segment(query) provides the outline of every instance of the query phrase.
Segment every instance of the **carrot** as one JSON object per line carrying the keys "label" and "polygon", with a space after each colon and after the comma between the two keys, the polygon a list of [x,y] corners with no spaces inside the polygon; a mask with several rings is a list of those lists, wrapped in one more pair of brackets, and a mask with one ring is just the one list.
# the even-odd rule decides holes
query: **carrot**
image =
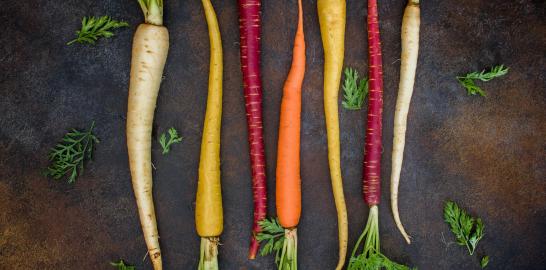
{"label": "carrot", "polygon": [[331,180],[334,198],[336,206],[338,221],[339,247],[339,260],[336,269],[341,269],[344,264],[347,250],[348,234],[348,228],[347,213],[343,189],[343,183],[341,174],[338,106],[338,95],[344,56],[344,47],[346,12],[346,4],[345,0],[317,0],[318,13],[325,58],[324,75],[324,102],[328,147],[328,156]]}
{"label": "carrot", "polygon": [[401,65],[399,89],[394,119],[394,132],[392,156],[391,189],[391,206],[395,222],[399,230],[409,245],[411,243],[410,237],[406,232],[401,222],[398,209],[398,190],[403,159],[403,155],[405,143],[405,137],[407,122],[407,116],[413,91],[417,62],[419,46],[419,35],[420,15],[419,0],[410,0],[408,3],[404,13],[401,32],[401,44],[402,48],[401,57]]}
{"label": "carrot", "polygon": [[139,25],[134,35],[132,51],[132,55],[128,102],[127,123],[127,139],[128,155],[133,187],[137,204],[144,237],[153,266],[155,270],[162,270],[162,260],[152,193],[151,140],[152,125],[156,103],[169,46],[169,36],[167,28],[163,26],[163,0],[138,0],[145,17],[145,23]]}
{"label": "carrot", "polygon": [[259,243],[256,238],[261,229],[259,224],[266,216],[267,211],[266,166],[264,150],[263,133],[262,108],[262,87],[260,69],[260,50],[261,16],[260,12],[261,4],[261,0],[238,0],[239,8],[240,48],[241,65],[243,77],[243,84],[247,122],[252,178],[252,184],[254,203],[254,213],[253,226],[249,251],[249,258],[254,259],[259,248]]}
{"label": "carrot", "polygon": [[223,58],[221,38],[218,23],[215,12],[210,0],[202,0],[208,26],[210,42],[210,67],[207,105],[204,123],[200,157],[198,186],[196,198],[196,209],[195,216],[197,233],[201,238],[199,270],[218,269],[218,263],[217,256],[218,252],[219,236],[223,230],[223,215],[221,189],[220,164],[220,139],[222,108],[222,102]]}
{"label": "carrot", "polygon": [[[368,18],[367,16],[368,36],[369,84],[369,98],[366,135],[365,144],[365,153],[363,167],[363,191],[364,199],[370,208],[369,214],[366,226],[356,243],[352,252],[348,270],[361,270],[368,269],[371,262],[375,263],[373,269],[380,269],[385,266],[389,269],[408,269],[404,266],[392,262],[380,252],[378,205],[380,201],[380,178],[382,146],[382,122],[383,100],[383,87],[382,64],[380,35],[377,0],[368,0]],[[362,254],[355,256],[364,237],[366,239],[363,246]]]}
{"label": "carrot", "polygon": [[276,171],[276,206],[280,224],[285,230],[284,244],[281,252],[285,257],[281,256],[278,269],[297,270],[297,228],[301,214],[301,188],[300,165],[300,137],[301,115],[301,93],[305,70],[305,63],[306,59],[305,50],[305,44],[303,26],[303,12],[301,0],[298,0],[298,24],[294,44],[292,65],[284,86],[280,114],[277,166]]}

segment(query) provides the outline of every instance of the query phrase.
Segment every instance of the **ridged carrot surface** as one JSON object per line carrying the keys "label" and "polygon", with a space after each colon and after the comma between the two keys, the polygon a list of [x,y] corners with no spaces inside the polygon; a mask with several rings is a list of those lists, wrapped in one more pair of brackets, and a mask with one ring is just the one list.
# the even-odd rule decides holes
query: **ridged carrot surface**
{"label": "ridged carrot surface", "polygon": [[196,204],[195,217],[197,234],[201,237],[199,270],[218,270],[218,261],[217,257],[218,253],[219,237],[223,230],[223,210],[221,188],[220,159],[220,146],[222,111],[223,77],[223,54],[221,37],[216,14],[210,0],[202,0],[202,4],[204,9],[207,23],[210,42],[210,58],[207,102],[201,146]]}
{"label": "ridged carrot surface", "polygon": [[259,244],[255,237],[261,230],[258,222],[264,219],[267,213],[267,201],[266,164],[264,151],[262,109],[262,89],[260,65],[261,11],[261,0],[238,0],[239,8],[240,50],[241,65],[243,76],[243,83],[250,155],[253,193],[254,201],[254,217],[250,248],[249,249],[249,258],[254,259],[259,248]]}
{"label": "ridged carrot surface", "polygon": [[368,44],[369,48],[368,52],[369,68],[369,96],[365,145],[365,152],[363,168],[363,192],[365,201],[369,206],[378,205],[380,201],[380,181],[382,145],[382,124],[383,102],[383,79],[382,62],[381,47],[378,18],[377,0],[368,0]]}
{"label": "ridged carrot surface", "polygon": [[396,225],[408,244],[411,243],[410,237],[406,232],[401,222],[398,207],[398,190],[402,165],[405,143],[405,138],[407,123],[407,117],[410,105],[414,84],[418,58],[419,42],[420,13],[419,0],[409,0],[404,13],[401,31],[401,57],[399,90],[396,105],[394,120],[394,128],[391,175],[391,207]]}
{"label": "ridged carrot surface", "polygon": [[324,107],[327,133],[328,151],[328,157],[331,180],[338,221],[339,249],[339,258],[336,269],[340,270],[344,265],[346,256],[348,239],[348,220],[342,180],[340,158],[340,140],[338,106],[338,99],[344,56],[344,47],[346,15],[346,2],[343,0],[317,0],[319,20],[322,40],[324,50]]}
{"label": "ridged carrot surface", "polygon": [[300,166],[300,140],[301,118],[301,95],[306,63],[304,32],[303,29],[303,18],[301,0],[298,1],[299,8],[298,25],[295,38],[293,52],[293,58],[291,68],[284,86],[280,114],[278,149],[276,176],[276,201],[277,213],[281,225],[285,228],[292,228],[298,225],[301,213],[301,189]]}

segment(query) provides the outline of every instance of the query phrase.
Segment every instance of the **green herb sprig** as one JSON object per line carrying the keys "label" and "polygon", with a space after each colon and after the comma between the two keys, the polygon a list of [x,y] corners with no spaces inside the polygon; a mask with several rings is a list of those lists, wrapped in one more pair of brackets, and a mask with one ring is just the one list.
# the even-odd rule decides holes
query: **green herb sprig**
{"label": "green herb sprig", "polygon": [[[376,206],[370,208],[368,220],[365,228],[356,243],[351,254],[347,270],[377,270],[381,269],[394,270],[417,270],[417,268],[412,268],[392,261],[380,252],[379,226],[378,215],[378,208]],[[357,255],[357,252],[362,248],[361,253]]]}
{"label": "green herb sprig", "polygon": [[171,145],[176,143],[180,143],[181,142],[183,138],[179,136],[177,130],[173,127],[171,127],[168,131],[169,138],[167,140],[167,136],[165,133],[161,134],[159,141],[160,144],[163,150],[162,153],[164,155],[168,153],[169,153]]}
{"label": "green herb sprig", "polygon": [[345,78],[343,86],[344,96],[344,101],[342,101],[343,107],[349,110],[357,110],[361,109],[365,97],[368,93],[368,79],[365,77],[359,80],[359,76],[358,72],[354,69],[350,68],[346,68],[344,72]]}
{"label": "green herb sprig", "polygon": [[93,121],[89,130],[82,132],[74,129],[66,134],[63,138],[50,152],[48,156],[50,161],[50,166],[46,168],[45,175],[51,177],[57,180],[60,179],[66,175],[68,175],[68,183],[74,183],[79,175],[83,172],[85,162],[91,159],[94,149],[94,145],[99,142],[98,138],[93,134],[93,130],[95,122]]}
{"label": "green herb sprig", "polygon": [[103,16],[98,18],[92,17],[83,17],[82,22],[81,30],[76,31],[77,38],[68,42],[67,45],[70,45],[74,43],[87,44],[95,44],[98,39],[102,37],[107,38],[114,36],[114,34],[111,30],[118,28],[130,26],[126,22],[113,20],[108,16]]}
{"label": "green herb sprig", "polygon": [[265,256],[274,252],[275,252],[275,261],[278,270],[297,270],[297,230],[296,228],[286,229],[281,226],[278,219],[269,219],[271,220],[265,219],[259,222],[262,230],[256,237],[259,242],[267,241],[260,253],[260,255]]}
{"label": "green herb sprig", "polygon": [[449,225],[452,232],[455,236],[458,244],[462,246],[466,246],[470,255],[474,254],[477,245],[484,235],[484,226],[482,220],[479,218],[474,218],[468,214],[455,203],[451,201],[447,201],[444,207],[444,220]]}
{"label": "green herb sprig", "polygon": [[487,267],[487,266],[489,263],[489,256],[484,256],[480,261],[480,265],[482,269],[486,267]]}
{"label": "green herb sprig", "polygon": [[466,88],[468,95],[475,95],[486,96],[486,93],[479,87],[475,84],[475,80],[478,80],[486,82],[498,77],[502,76],[507,74],[509,69],[502,65],[493,67],[490,71],[483,70],[480,72],[475,72],[469,73],[464,76],[457,76],[457,79],[462,86]]}
{"label": "green herb sprig", "polygon": [[358,257],[354,257],[350,259],[350,264],[351,269],[368,270],[377,270],[381,269],[394,270],[407,270],[418,269],[416,268],[411,268],[407,266],[403,265],[397,263],[392,261],[381,253],[371,253],[367,258],[361,253]]}
{"label": "green herb sprig", "polygon": [[275,261],[278,265],[281,256],[281,252],[285,238],[285,230],[279,223],[278,219],[274,218],[268,219],[266,218],[259,222],[259,224],[262,230],[255,238],[260,242],[267,242],[262,248],[260,252],[260,256],[266,256],[274,252],[276,253]]}
{"label": "green herb sprig", "polygon": [[116,263],[117,262],[110,262],[111,265],[115,267],[117,267],[118,270],[133,270],[137,269],[133,266],[128,265],[122,260],[120,260],[120,261]]}

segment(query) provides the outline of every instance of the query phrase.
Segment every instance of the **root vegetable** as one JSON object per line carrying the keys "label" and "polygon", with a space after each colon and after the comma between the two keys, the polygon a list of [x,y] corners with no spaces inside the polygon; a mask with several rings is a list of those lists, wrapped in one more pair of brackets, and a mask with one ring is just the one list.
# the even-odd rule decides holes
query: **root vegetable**
{"label": "root vegetable", "polygon": [[261,16],[260,12],[261,4],[261,0],[238,0],[239,8],[240,48],[241,65],[243,76],[243,83],[248,133],[251,167],[253,196],[254,198],[254,215],[250,247],[249,248],[249,258],[254,260],[259,248],[259,243],[255,237],[261,230],[259,222],[266,218],[267,210],[266,161],[265,160],[263,136],[262,103],[262,88],[260,68],[260,46],[261,24]]}
{"label": "root vegetable", "polygon": [[339,247],[339,257],[336,269],[338,270],[342,269],[346,257],[348,237],[348,221],[342,181],[340,158],[340,136],[339,129],[338,98],[340,82],[344,57],[344,48],[346,13],[346,4],[345,0],[318,0],[317,2],[320,27],[324,51],[325,64],[324,65],[324,104],[328,146],[328,157],[331,181],[336,208],[338,221]]}
{"label": "root vegetable", "polygon": [[196,198],[196,211],[195,216],[197,233],[201,238],[200,260],[198,270],[213,270],[218,269],[218,262],[217,258],[219,241],[219,237],[223,230],[223,214],[221,188],[220,161],[220,140],[222,109],[223,58],[221,38],[217,18],[215,12],[210,0],[202,0],[208,26],[210,42],[210,67],[207,105],[204,123],[199,166],[199,173],[198,186]]}
{"label": "root vegetable", "polygon": [[284,242],[278,267],[279,270],[297,270],[297,228],[301,214],[301,188],[300,165],[300,138],[301,116],[301,93],[305,70],[306,58],[303,25],[303,13],[301,0],[298,0],[298,23],[293,51],[293,59],[291,68],[284,86],[281,106],[279,130],[278,151],[276,175],[276,200],[277,212],[280,224],[285,230]]}
{"label": "root vegetable", "polygon": [[144,237],[153,266],[155,270],[162,270],[162,260],[152,192],[151,138],[152,126],[156,103],[169,46],[169,36],[167,28],[162,26],[163,0],[138,0],[145,15],[145,23],[138,26],[133,41],[131,68],[128,103],[127,122],[127,140],[129,163],[132,178],[132,182]]}
{"label": "root vegetable", "polygon": [[419,46],[419,38],[420,16],[419,0],[410,0],[405,10],[402,23],[401,36],[401,45],[402,49],[401,56],[401,64],[399,90],[396,105],[394,120],[394,132],[392,156],[391,183],[391,206],[395,222],[399,230],[409,245],[411,242],[410,237],[406,232],[401,222],[398,207],[398,190],[403,159],[407,121],[407,116],[413,91],[417,62]]}

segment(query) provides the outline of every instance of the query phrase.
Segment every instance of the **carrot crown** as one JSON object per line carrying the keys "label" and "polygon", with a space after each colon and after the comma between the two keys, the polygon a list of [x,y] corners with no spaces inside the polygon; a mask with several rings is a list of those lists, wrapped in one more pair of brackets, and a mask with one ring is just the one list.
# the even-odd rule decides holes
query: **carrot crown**
{"label": "carrot crown", "polygon": [[145,21],[147,24],[151,24],[160,26],[163,25],[163,0],[137,0],[140,5],[143,12],[144,13]]}

